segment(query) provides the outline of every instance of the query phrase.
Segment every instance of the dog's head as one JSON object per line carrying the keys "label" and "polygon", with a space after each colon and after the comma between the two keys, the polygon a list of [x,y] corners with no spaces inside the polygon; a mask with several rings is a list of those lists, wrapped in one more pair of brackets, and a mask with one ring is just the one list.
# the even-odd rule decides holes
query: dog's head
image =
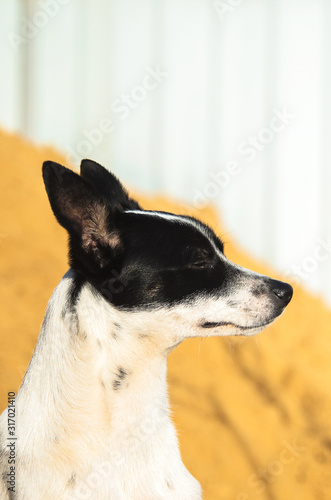
{"label": "dog's head", "polygon": [[194,218],[166,213],[142,210],[136,201],[130,198],[116,177],[93,161],[83,160],[81,166],[81,176],[53,162],[44,162],[43,173],[46,188],[53,211],[58,221],[69,233],[69,254],[71,267],[93,286],[99,293],[119,311],[135,314],[150,311],[160,322],[167,322],[186,332],[186,336],[195,336],[241,334],[250,335],[258,332],[280,315],[292,298],[292,286],[242,268],[231,262],[225,257],[222,242],[209,227]]}

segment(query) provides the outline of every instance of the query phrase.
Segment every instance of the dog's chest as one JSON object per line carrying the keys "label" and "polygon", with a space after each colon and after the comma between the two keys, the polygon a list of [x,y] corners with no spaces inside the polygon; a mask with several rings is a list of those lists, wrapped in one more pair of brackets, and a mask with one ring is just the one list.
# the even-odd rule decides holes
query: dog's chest
{"label": "dog's chest", "polygon": [[177,442],[172,425],[156,436],[151,422],[147,423],[144,429],[140,429],[140,433],[131,433],[125,436],[124,439],[112,440],[112,447],[85,470],[77,475],[73,474],[67,483],[64,496],[64,500],[72,500],[82,498],[100,500],[196,500],[201,499],[200,485],[187,470],[183,464],[178,449]]}

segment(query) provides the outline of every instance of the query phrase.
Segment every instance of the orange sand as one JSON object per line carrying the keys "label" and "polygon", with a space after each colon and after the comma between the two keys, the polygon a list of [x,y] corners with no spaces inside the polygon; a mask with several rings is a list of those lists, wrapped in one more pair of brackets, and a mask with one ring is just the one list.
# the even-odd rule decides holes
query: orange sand
{"label": "orange sand", "polygon": [[[282,318],[257,337],[243,339],[219,338],[186,341],[169,356],[169,384],[174,417],[179,435],[184,463],[201,482],[206,500],[331,500],[331,314],[321,301],[297,286],[293,301]],[[18,137],[0,133],[1,180],[0,273],[1,330],[0,335],[0,411],[5,408],[8,391],[17,391],[33,351],[48,299],[67,268],[65,231],[57,224],[51,212],[41,178],[41,163],[47,159],[64,162],[59,154],[47,148],[37,148]],[[226,246],[226,253],[234,261],[257,271],[277,277],[273,271],[249,257],[230,241]],[[166,198],[149,196],[138,199],[145,208],[182,212],[184,207]],[[220,233],[224,231],[214,210],[209,208],[194,214],[207,222]]]}

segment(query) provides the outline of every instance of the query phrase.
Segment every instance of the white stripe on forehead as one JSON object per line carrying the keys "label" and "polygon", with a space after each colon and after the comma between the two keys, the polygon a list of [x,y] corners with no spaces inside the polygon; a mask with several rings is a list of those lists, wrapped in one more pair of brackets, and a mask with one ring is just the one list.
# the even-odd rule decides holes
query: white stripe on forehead
{"label": "white stripe on forehead", "polygon": [[138,210],[126,210],[125,213],[132,213],[140,215],[148,215],[158,217],[174,222],[183,222],[189,225],[191,224],[192,225],[196,228],[201,228],[195,222],[193,219],[184,217],[179,215],[162,212]]}
{"label": "white stripe on forehead", "polygon": [[216,252],[223,257],[224,256],[217,247],[214,242],[210,237],[203,223],[199,223],[199,222],[189,217],[179,216],[181,215],[172,214],[164,212],[160,212],[139,210],[126,210],[125,213],[131,213],[141,215],[148,215],[161,218],[167,220],[171,222],[177,222],[182,223],[193,226],[194,228],[198,230],[206,237],[207,237],[210,243],[213,247]]}

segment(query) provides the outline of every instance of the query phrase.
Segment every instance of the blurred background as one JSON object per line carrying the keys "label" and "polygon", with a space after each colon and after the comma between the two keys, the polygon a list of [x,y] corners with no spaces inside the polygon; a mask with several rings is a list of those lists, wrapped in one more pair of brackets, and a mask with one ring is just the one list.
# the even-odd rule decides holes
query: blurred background
{"label": "blurred background", "polygon": [[330,500],[331,496],[331,308],[331,140],[331,0],[93,0],[0,0],[0,162],[2,190],[0,200],[0,412],[6,407],[9,391],[17,392],[33,352],[48,299],[67,267],[65,231],[54,221],[41,178],[40,165],[47,158],[78,169],[81,158],[90,157],[113,171],[138,197],[143,208],[193,214],[211,225],[226,241],[226,254],[236,263],[275,278],[288,279],[294,286],[294,297],[285,314],[257,338],[188,339],[169,356],[169,392],[184,463],[203,486],[205,500]]}
{"label": "blurred background", "polygon": [[148,192],[162,192],[175,196],[190,205],[199,207],[211,202],[221,210],[227,231],[254,255],[272,264],[291,279],[302,283],[331,303],[331,200],[330,142],[331,118],[331,62],[330,47],[331,3],[326,0],[48,0],[0,0],[1,64],[0,125],[7,130],[17,131],[38,144],[52,144],[63,153],[70,164],[78,165],[82,157],[93,158],[111,169],[130,186]]}

